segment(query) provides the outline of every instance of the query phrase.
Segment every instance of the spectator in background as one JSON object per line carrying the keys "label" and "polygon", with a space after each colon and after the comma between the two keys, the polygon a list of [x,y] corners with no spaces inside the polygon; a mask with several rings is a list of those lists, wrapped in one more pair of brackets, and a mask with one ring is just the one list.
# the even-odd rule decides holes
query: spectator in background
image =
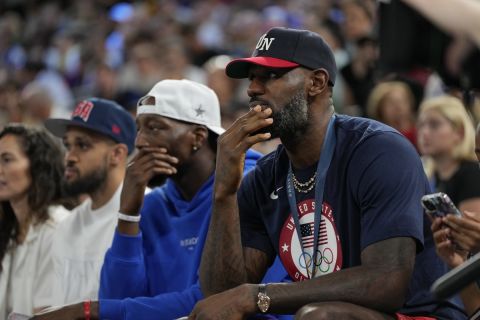
{"label": "spectator in background", "polygon": [[93,82],[91,85],[91,91],[93,92],[93,96],[99,97],[104,99],[113,100],[117,97],[118,91],[118,74],[116,70],[106,64],[98,64],[94,69],[94,73]]}
{"label": "spectator in background", "polygon": [[368,117],[384,123],[396,129],[401,133],[415,146],[417,146],[416,117],[415,106],[416,105],[414,95],[406,83],[398,81],[393,81],[389,82],[384,82],[377,85],[372,90],[368,99],[366,112]]}
{"label": "spectator in background", "polygon": [[237,11],[232,12],[231,18],[226,29],[227,38],[229,41],[227,48],[233,56],[247,54],[249,48],[254,48],[257,42],[259,33],[263,28],[263,17],[259,11],[251,9],[242,9]]}
{"label": "spectator in background", "polygon": [[[350,58],[345,48],[345,41],[338,25],[334,21],[328,20],[319,25],[315,25],[308,29],[318,33],[322,36],[332,49],[338,69],[342,68],[350,62]],[[358,113],[357,107],[351,107],[354,103],[353,99],[351,96],[351,92],[346,90],[350,88],[346,87],[345,80],[340,76],[339,76],[333,89],[332,97],[337,113],[344,113],[343,108],[347,106],[345,113]]]}
{"label": "spectator in background", "polygon": [[0,66],[4,63],[9,68],[15,69],[16,68],[20,68],[25,64],[26,54],[24,49],[18,40],[21,36],[23,22],[20,16],[17,12],[10,11],[3,14],[0,20]]}
{"label": "spectator in background", "polygon": [[52,250],[54,277],[50,284],[53,288],[53,297],[49,305],[61,305],[98,297],[100,271],[105,253],[111,243],[117,219],[115,213],[119,209],[121,188],[125,173],[128,154],[133,153],[136,129],[133,117],[114,101],[95,98],[90,98],[77,104],[70,119],[48,119],[45,124],[48,129],[63,140],[66,149],[65,164],[66,169],[63,175],[65,191],[69,196],[78,196],[86,193],[89,198],[72,210],[71,214],[55,232]]}
{"label": "spectator in background", "polygon": [[342,29],[345,39],[352,44],[363,38],[364,38],[372,35],[374,24],[374,14],[371,8],[368,4],[369,0],[344,0],[340,2],[342,11],[344,15],[344,21],[343,19]]}
{"label": "spectator in background", "polygon": [[120,91],[132,90],[138,92],[146,92],[160,79],[164,79],[164,68],[161,54],[158,54],[159,50],[158,45],[153,40],[152,35],[148,34],[140,34],[134,37],[127,45],[127,61],[120,71],[118,78],[118,87]]}
{"label": "spectator in background", "polygon": [[67,83],[57,71],[47,69],[43,63],[37,62],[28,62],[23,70],[19,71],[19,77],[20,83],[26,86],[30,84],[41,85],[48,93],[53,101],[54,109],[58,109],[58,112],[68,113],[71,110],[73,102],[73,95]]}
{"label": "spectator in background", "polygon": [[131,30],[129,24],[133,22],[135,14],[134,6],[130,3],[124,2],[120,2],[111,6],[108,10],[108,16],[113,24],[108,32],[108,34],[105,39],[105,61],[109,66],[117,68],[121,66],[124,62],[125,56],[125,39]]}
{"label": "spectator in background", "polygon": [[29,123],[43,125],[44,121],[51,117],[60,118],[68,118],[70,113],[65,110],[55,108],[53,99],[51,97],[49,92],[41,84],[33,82],[26,86],[22,91],[20,97],[20,104],[23,114],[23,121]]}
{"label": "spectator in background", "polygon": [[[477,254],[480,250],[480,212],[463,211],[463,216],[448,215],[443,218],[435,218],[431,228],[434,233],[434,238],[437,250],[437,253],[450,268],[454,268],[459,266],[466,261],[469,255]],[[480,290],[477,283],[473,283],[461,290],[460,295],[464,304],[467,314],[471,315],[480,308]],[[480,126],[477,126],[476,145],[475,149],[478,161],[480,161]],[[479,175],[476,175],[477,180]]]}
{"label": "spectator in background", "polygon": [[[424,164],[434,190],[446,193],[463,214],[463,218],[458,218],[453,215],[448,215],[444,218],[436,218],[431,225],[438,256],[451,268],[457,267],[465,261],[469,252],[473,254],[479,252],[480,218],[480,170],[475,158],[474,150],[480,151],[478,134],[476,149],[474,143],[474,130],[472,121],[460,100],[453,97],[444,96],[427,100],[420,106],[418,129],[418,137],[419,149],[425,157]],[[477,310],[480,305],[480,294],[477,284],[472,284],[463,289],[460,293],[466,312],[470,315]]]}
{"label": "spectator in background", "polygon": [[[191,57],[191,63],[197,66],[201,66],[206,63],[209,59],[222,53],[226,50],[217,48],[207,47],[198,34],[200,33],[207,34],[204,30],[199,30],[194,23],[190,22],[190,23],[182,25],[180,33],[187,51]],[[208,34],[209,39],[212,34]]]}
{"label": "spectator in background", "polygon": [[[222,127],[227,127],[231,125],[236,118],[235,113],[235,108],[238,102],[237,90],[239,86],[239,82],[226,76],[224,71],[225,67],[232,58],[226,55],[219,55],[211,58],[204,64],[203,68],[205,69],[206,75],[207,86],[213,90],[218,97],[222,121]],[[245,100],[245,107],[248,102]]]}
{"label": "spectator in background", "polygon": [[158,50],[162,53],[162,67],[164,79],[177,79],[175,80],[186,79],[200,83],[205,84],[206,80],[205,71],[198,67],[193,65],[183,42],[178,38],[172,38],[163,40]]}
{"label": "spectator in background", "polygon": [[356,106],[357,111],[350,107],[351,110],[345,109],[348,114],[363,116],[366,114],[365,110],[368,96],[374,85],[374,76],[375,64],[378,58],[377,41],[370,37],[363,37],[356,40],[355,43],[356,47],[352,58],[350,62],[340,69],[340,73],[345,85],[346,102],[351,106]]}
{"label": "spectator in background", "polygon": [[23,112],[19,104],[20,98],[20,94],[18,86],[14,83],[5,83],[0,85],[0,128],[11,122],[21,122],[23,118]]}
{"label": "spectator in background", "polygon": [[5,320],[10,312],[16,312],[29,315],[49,305],[49,299],[52,293],[51,286],[53,278],[51,252],[53,233],[59,221],[65,216],[66,212],[64,208],[58,205],[62,199],[61,180],[63,170],[61,145],[44,129],[30,127],[20,124],[9,124],[0,133],[0,262],[0,318]]}
{"label": "spectator in background", "polygon": [[[356,16],[348,5],[343,8],[340,1],[288,1],[274,3],[261,1],[233,2],[164,1],[158,2],[113,3],[94,1],[61,3],[57,1],[25,2],[8,1],[2,4],[0,16],[0,58],[0,74],[4,69],[8,71],[7,81],[14,79],[14,74],[30,73],[31,65],[25,61],[39,61],[49,66],[45,71],[61,77],[48,82],[51,91],[65,88],[56,80],[63,80],[74,99],[70,98],[66,111],[71,112],[74,101],[93,96],[116,100],[115,94],[127,91],[145,92],[160,79],[171,78],[187,78],[201,82],[202,70],[192,70],[191,65],[199,67],[212,56],[220,54],[243,55],[254,46],[261,32],[271,23],[297,27],[317,27],[328,21],[332,21],[331,27],[337,31],[342,23],[355,26],[344,29],[363,30],[363,18],[350,23]],[[114,69],[102,69],[104,84],[96,83],[96,67],[104,64]],[[179,39],[181,49],[170,43],[166,46],[174,63],[167,62],[167,52],[162,50],[165,39],[175,42]],[[334,98],[338,103],[343,92],[339,81],[334,93]],[[53,94],[54,103],[63,99],[61,94]],[[373,11],[368,7],[371,0],[364,6],[372,19]],[[22,88],[31,81],[32,77],[20,83]],[[345,63],[344,49],[341,56]],[[364,14],[361,8],[357,13]],[[363,34],[357,31],[352,34]],[[166,66],[169,70],[162,70]]]}
{"label": "spectator in background", "polygon": [[462,211],[480,212],[480,169],[476,160],[475,151],[475,131],[471,119],[460,100],[454,97],[444,96],[426,100],[421,104],[418,119],[418,145],[420,152],[424,157],[425,170],[434,190],[448,194],[456,206]]}
{"label": "spectator in background", "polygon": [[38,124],[43,125],[43,122],[51,116],[53,107],[53,101],[50,97],[47,91],[38,84],[31,83],[24,88],[21,93],[20,96],[21,99],[19,108],[21,108],[23,113],[22,118],[23,122],[33,124]]}
{"label": "spectator in background", "polygon": [[78,36],[75,34],[75,30],[66,28],[58,30],[52,38],[51,46],[46,50],[44,60],[46,65],[49,69],[56,70],[61,73],[69,84],[75,84],[79,79],[81,68],[81,47],[77,40]]}

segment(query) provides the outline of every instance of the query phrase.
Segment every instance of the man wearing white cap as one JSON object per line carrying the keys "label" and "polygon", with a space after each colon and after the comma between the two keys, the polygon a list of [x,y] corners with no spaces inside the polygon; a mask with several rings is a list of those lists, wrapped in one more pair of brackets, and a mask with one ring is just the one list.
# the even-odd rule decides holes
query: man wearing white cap
{"label": "man wearing white cap", "polygon": [[[156,84],[147,95],[139,100],[137,111],[137,133],[136,146],[139,151],[127,170],[121,201],[118,228],[111,248],[106,255],[101,278],[100,298],[115,299],[144,296],[159,296],[145,300],[155,299],[156,312],[145,313],[144,302],[136,300],[100,300],[100,318],[116,319],[151,318],[155,314],[171,319],[187,314],[196,301],[202,298],[197,282],[197,270],[205,236],[208,228],[216,153],[216,138],[224,131],[221,127],[218,99],[213,91],[205,86],[188,80],[164,80]],[[250,162],[246,167],[251,168],[259,156],[253,153],[248,157]],[[144,197],[144,191],[147,186],[152,188],[164,184]]]}
{"label": "man wearing white cap", "polygon": [[[218,100],[214,92],[206,86],[187,80],[164,80],[157,83],[146,96],[139,100],[137,111],[137,132],[136,145],[138,152],[128,167],[122,190],[118,225],[111,248],[107,251],[101,274],[99,301],[68,306],[58,311],[34,319],[53,319],[57,317],[116,319],[174,319],[189,314],[197,301],[203,298],[198,282],[198,269],[205,239],[209,225],[213,190],[217,137],[224,131],[220,124],[220,112]],[[246,155],[245,171],[252,168],[261,155],[249,149]],[[287,274],[279,262],[270,272],[280,282]],[[149,194],[143,195],[147,186],[154,188]]]}

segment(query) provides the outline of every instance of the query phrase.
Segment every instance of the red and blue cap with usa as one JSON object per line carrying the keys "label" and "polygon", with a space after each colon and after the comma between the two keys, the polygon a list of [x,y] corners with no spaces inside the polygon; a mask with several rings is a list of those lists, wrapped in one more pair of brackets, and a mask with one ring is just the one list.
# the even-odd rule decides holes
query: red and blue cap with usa
{"label": "red and blue cap with usa", "polygon": [[136,125],[132,115],[127,112],[124,108],[114,101],[100,98],[91,98],[78,102],[73,111],[70,119],[62,119],[55,118],[45,120],[45,127],[55,135],[62,138],[69,127],[79,127],[99,133],[112,139],[116,142],[127,145],[129,154],[135,149]]}

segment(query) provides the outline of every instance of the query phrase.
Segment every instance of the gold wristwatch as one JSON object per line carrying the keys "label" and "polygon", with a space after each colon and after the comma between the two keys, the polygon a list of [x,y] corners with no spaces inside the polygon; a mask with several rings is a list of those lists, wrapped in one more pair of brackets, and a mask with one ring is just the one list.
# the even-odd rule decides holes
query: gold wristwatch
{"label": "gold wristwatch", "polygon": [[266,294],[266,285],[264,284],[260,284],[258,290],[257,301],[257,305],[259,309],[262,313],[265,313],[269,310],[271,298]]}

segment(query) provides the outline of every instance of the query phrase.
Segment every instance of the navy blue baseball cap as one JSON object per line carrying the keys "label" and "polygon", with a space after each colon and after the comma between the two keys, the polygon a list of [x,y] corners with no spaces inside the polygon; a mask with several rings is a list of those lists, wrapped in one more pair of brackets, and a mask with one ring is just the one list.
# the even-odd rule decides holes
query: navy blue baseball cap
{"label": "navy blue baseball cap", "polygon": [[333,52],[329,46],[319,34],[310,31],[278,27],[270,29],[267,33],[261,36],[251,57],[235,59],[230,62],[226,67],[226,74],[232,78],[247,78],[249,70],[252,64],[273,68],[291,68],[301,66],[313,70],[321,68],[325,69],[329,76],[329,83],[334,86],[337,70]]}
{"label": "navy blue baseball cap", "polygon": [[70,119],[47,119],[44,126],[55,135],[59,137],[63,137],[68,127],[74,126],[90,130],[108,137],[118,143],[127,144],[129,154],[135,149],[136,125],[132,115],[128,113],[125,109],[115,102],[110,100],[98,98],[89,98],[78,103],[73,111]]}

